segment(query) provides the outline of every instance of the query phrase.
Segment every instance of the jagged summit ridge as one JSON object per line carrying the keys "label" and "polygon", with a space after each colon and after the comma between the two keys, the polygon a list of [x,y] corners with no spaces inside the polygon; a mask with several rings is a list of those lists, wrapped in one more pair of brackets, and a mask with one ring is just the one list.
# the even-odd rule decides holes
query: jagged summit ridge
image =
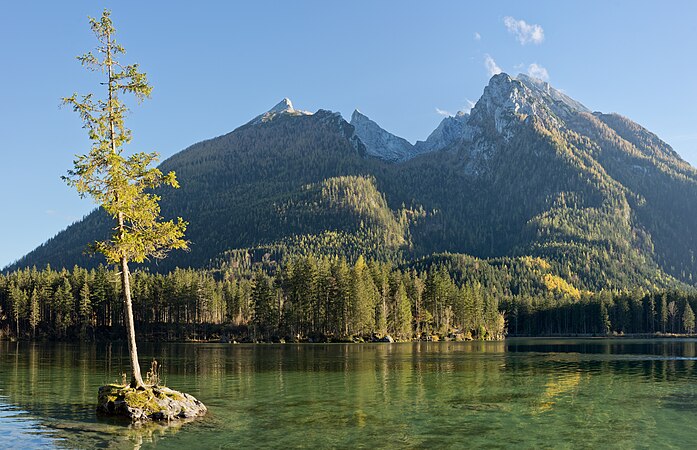
{"label": "jagged summit ridge", "polygon": [[561,91],[553,87],[547,82],[522,73],[521,73],[516,76],[516,78],[530,89],[539,94],[537,95],[547,96],[551,99],[553,104],[558,102],[576,112],[586,112],[590,114],[591,110],[581,103],[573,99]]}
{"label": "jagged summit ridge", "polygon": [[[543,81],[523,74],[513,77],[505,73],[500,73],[491,78],[482,95],[472,109],[464,127],[465,128],[459,149],[465,160],[465,172],[471,175],[477,175],[494,170],[490,165],[489,161],[502,151],[517,136],[521,136],[521,130],[526,127],[531,131],[533,122],[548,130],[560,131],[574,126],[582,115],[588,113],[589,109]],[[534,152],[539,151],[532,147],[527,150]]]}
{"label": "jagged summit ridge", "polygon": [[500,73],[492,77],[482,96],[472,110],[469,125],[482,128],[486,120],[492,119],[496,132],[506,138],[510,138],[510,126],[519,119],[529,116],[534,116],[549,124],[558,124],[559,120],[565,120],[577,113],[590,113],[589,109],[579,102],[571,98],[562,92],[552,87],[549,83],[521,73],[515,78],[505,73]]}
{"label": "jagged summit ridge", "polygon": [[355,137],[356,135],[365,146],[368,155],[380,158],[389,161],[403,161],[414,156],[414,146],[406,140],[391,133],[383,129],[376,123],[356,109],[352,115],[350,123],[354,128]]}
{"label": "jagged summit ridge", "polygon": [[[387,131],[357,109],[352,114],[350,123],[353,127],[353,133],[346,133],[356,147],[359,140],[368,155],[392,162],[402,162],[421,154],[457,147],[461,144],[470,147],[472,153],[479,154],[491,150],[483,149],[480,137],[492,132],[508,141],[515,133],[515,126],[521,121],[533,116],[550,126],[557,127],[577,113],[590,113],[590,109],[544,81],[524,74],[513,77],[505,73],[500,73],[491,78],[481,97],[469,113],[462,111],[453,116],[445,117],[425,141],[418,141],[413,145],[405,139]],[[272,108],[251,120],[248,124],[262,124],[282,115],[298,116],[313,115],[311,112],[295,109],[289,98],[285,98]],[[346,123],[337,112],[336,120]]]}
{"label": "jagged summit ridge", "polygon": [[460,140],[468,138],[470,133],[471,128],[467,126],[470,115],[463,111],[458,111],[455,115],[446,117],[440,122],[438,126],[428,137],[425,141],[419,141],[415,144],[415,148],[418,154],[441,150]]}
{"label": "jagged summit ridge", "polygon": [[500,73],[492,77],[489,83],[485,88],[483,94],[471,111],[468,125],[483,131],[492,128],[507,141],[512,135],[511,127],[521,115],[540,115],[543,103],[527,88],[519,81],[504,73]]}
{"label": "jagged summit ridge", "polygon": [[470,113],[460,111],[454,116],[445,117],[425,141],[419,141],[413,146],[403,139],[382,129],[379,125],[357,110],[352,115],[351,123],[356,129],[355,135],[365,144],[369,154],[390,161],[403,161],[424,153],[443,150],[459,143],[471,146],[474,153],[482,153],[484,149],[477,142],[481,136],[492,130],[507,142],[515,133],[514,127],[521,119],[534,116],[549,124],[558,125],[560,119],[564,119],[574,114],[591,112],[587,107],[553,87],[547,82],[523,74],[513,77],[505,73],[492,76],[483,94]]}

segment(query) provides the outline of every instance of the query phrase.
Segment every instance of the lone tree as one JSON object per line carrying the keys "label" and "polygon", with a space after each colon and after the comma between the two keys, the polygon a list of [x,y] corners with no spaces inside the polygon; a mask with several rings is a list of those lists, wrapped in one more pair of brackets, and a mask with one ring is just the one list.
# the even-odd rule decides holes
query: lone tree
{"label": "lone tree", "polygon": [[92,71],[99,72],[105,75],[106,98],[100,99],[93,94],[81,95],[75,94],[63,99],[63,103],[72,107],[81,117],[92,144],[88,153],[76,156],[73,167],[63,179],[71,186],[76,188],[81,197],[90,196],[116,222],[109,240],[94,242],[91,246],[94,251],[102,253],[110,264],[114,264],[120,269],[124,306],[124,320],[126,327],[132,374],[131,388],[145,387],[141,374],[137,352],[130,284],[129,262],[142,262],[150,257],[163,258],[170,249],[188,248],[184,236],[187,223],[180,218],[175,221],[164,221],[160,215],[159,198],[153,190],[163,184],[179,188],[174,172],[165,175],[151,165],[158,160],[158,154],[141,152],[126,157],[123,153],[123,146],[131,141],[131,131],[124,126],[124,118],[128,110],[119,95],[133,95],[139,102],[149,97],[152,90],[145,73],[140,72],[137,64],[123,65],[118,58],[126,52],[114,39],[115,32],[109,11],[105,10],[100,19],[90,18],[89,23],[98,41],[95,51],[77,57],[83,66]]}
{"label": "lone tree", "polygon": [[689,334],[693,334],[695,327],[695,315],[691,307],[689,302],[686,301],[686,304],[684,309],[683,318],[683,327],[685,332]]}

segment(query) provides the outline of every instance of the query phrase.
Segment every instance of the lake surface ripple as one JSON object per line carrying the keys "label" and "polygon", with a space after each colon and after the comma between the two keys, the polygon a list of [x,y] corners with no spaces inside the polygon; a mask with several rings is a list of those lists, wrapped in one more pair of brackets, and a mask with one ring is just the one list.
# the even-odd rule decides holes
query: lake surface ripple
{"label": "lake surface ripple", "polygon": [[140,344],[141,364],[156,358],[162,366],[165,384],[196,396],[210,408],[207,417],[184,425],[132,427],[117,421],[101,419],[94,412],[97,388],[102,384],[119,380],[128,367],[128,352],[123,344],[12,343],[0,341],[0,448],[260,448],[452,448],[475,447],[498,448],[695,448],[697,441],[697,339],[521,339],[498,342],[367,344],[234,345],[230,344]]}

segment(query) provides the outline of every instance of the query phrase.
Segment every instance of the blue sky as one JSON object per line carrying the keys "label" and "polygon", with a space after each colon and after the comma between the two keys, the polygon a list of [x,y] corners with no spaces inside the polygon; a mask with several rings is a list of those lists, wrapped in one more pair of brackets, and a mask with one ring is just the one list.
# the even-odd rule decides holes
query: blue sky
{"label": "blue sky", "polygon": [[4,206],[0,228],[0,267],[15,260],[94,208],[61,181],[75,154],[84,152],[89,146],[78,118],[70,110],[59,108],[59,98],[77,92],[99,91],[98,78],[82,69],[74,58],[95,45],[85,18],[99,15],[104,7],[110,8],[129,62],[139,62],[154,86],[153,99],[134,107],[128,123],[134,134],[131,150],[157,150],[165,158],[198,141],[227,133],[288,96],[297,108],[314,111],[320,108],[340,111],[347,119],[355,107],[390,131],[411,141],[425,138],[446,113],[466,108],[481,95],[493,68],[513,74],[532,71],[593,110],[622,113],[659,135],[695,166],[697,162],[697,84],[692,80],[697,67],[697,2],[585,1],[410,2],[406,1],[181,2],[84,0],[65,2],[3,2],[0,14],[0,183]]}

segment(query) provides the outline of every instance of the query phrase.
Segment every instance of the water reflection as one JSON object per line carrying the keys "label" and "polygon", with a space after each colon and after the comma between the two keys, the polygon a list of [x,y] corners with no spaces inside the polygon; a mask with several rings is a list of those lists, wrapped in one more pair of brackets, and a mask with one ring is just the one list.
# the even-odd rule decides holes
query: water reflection
{"label": "water reflection", "polygon": [[9,448],[21,448],[25,449],[40,448],[55,445],[49,434],[39,421],[32,419],[27,412],[20,410],[16,407],[7,403],[7,399],[3,396],[0,396],[0,436],[2,436],[2,446]]}
{"label": "water reflection", "polygon": [[[504,342],[383,344],[247,345],[217,344],[142,344],[140,350],[144,362],[156,357],[161,364],[165,383],[193,394],[207,404],[211,413],[202,420],[172,427],[130,427],[118,422],[99,420],[93,412],[98,385],[118,380],[128,366],[126,347],[118,344],[0,343],[0,388],[10,403],[27,412],[28,417],[50,430],[59,445],[75,447],[140,448],[154,445],[168,447],[316,446],[449,447],[467,441],[469,445],[490,445],[494,442],[527,446],[549,446],[561,439],[580,440],[589,446],[621,443],[630,447],[651,442],[679,445],[685,438],[684,426],[697,415],[695,340],[612,340],[514,339]],[[643,433],[647,441],[637,439]]]}

